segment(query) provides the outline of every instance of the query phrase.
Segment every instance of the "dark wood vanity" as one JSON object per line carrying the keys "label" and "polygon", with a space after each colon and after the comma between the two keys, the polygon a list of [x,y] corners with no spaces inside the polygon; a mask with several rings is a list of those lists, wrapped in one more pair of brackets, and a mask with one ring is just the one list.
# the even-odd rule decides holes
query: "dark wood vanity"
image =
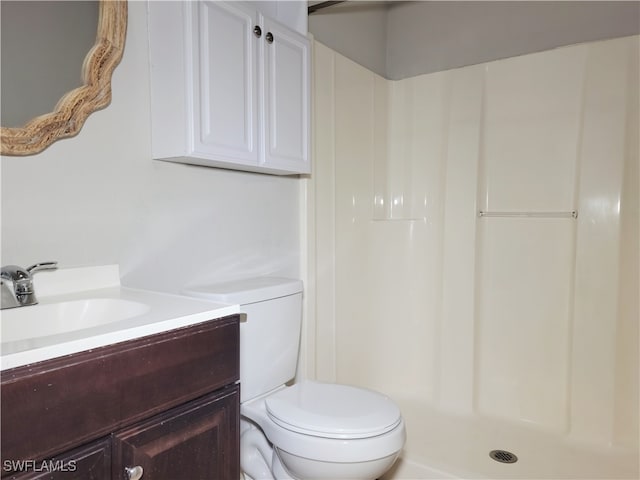
{"label": "dark wood vanity", "polygon": [[239,315],[224,318],[7,370],[1,372],[1,429],[2,479],[96,479],[191,480],[238,479],[239,473]]}

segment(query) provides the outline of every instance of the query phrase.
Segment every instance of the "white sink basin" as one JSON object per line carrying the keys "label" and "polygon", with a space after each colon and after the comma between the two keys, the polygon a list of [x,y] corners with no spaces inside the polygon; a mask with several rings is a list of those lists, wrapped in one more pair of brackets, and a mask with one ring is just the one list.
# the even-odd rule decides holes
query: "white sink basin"
{"label": "white sink basin", "polygon": [[5,370],[76,353],[171,330],[239,313],[239,306],[209,302],[170,294],[121,287],[117,265],[61,269],[36,275],[34,282],[39,301],[37,305],[0,310],[0,370]]}
{"label": "white sink basin", "polygon": [[2,311],[1,336],[2,342],[10,342],[47,336],[74,331],[120,321],[147,313],[151,309],[148,305],[134,301],[125,300],[118,298],[89,298],[79,300],[15,308]]}

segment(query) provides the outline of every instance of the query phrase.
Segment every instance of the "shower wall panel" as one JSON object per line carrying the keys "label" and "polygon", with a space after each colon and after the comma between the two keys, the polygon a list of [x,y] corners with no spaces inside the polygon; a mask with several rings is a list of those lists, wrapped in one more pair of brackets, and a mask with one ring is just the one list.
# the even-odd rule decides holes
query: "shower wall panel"
{"label": "shower wall panel", "polygon": [[475,407],[480,413],[499,417],[524,420],[542,426],[562,431],[566,429],[568,401],[570,331],[573,266],[574,226],[571,219],[517,218],[487,218],[478,220],[478,271],[476,277],[475,347]]}
{"label": "shower wall panel", "polygon": [[[578,206],[580,213],[577,224],[575,286],[571,360],[572,366],[570,424],[572,433],[581,438],[618,440],[614,433],[614,426],[616,388],[621,388],[625,397],[638,389],[638,377],[627,385],[616,385],[617,369],[616,365],[617,331],[625,305],[620,303],[619,282],[620,266],[632,260],[621,256],[620,246],[630,232],[621,229],[621,209],[633,208],[632,204],[621,205],[625,169],[638,162],[638,158],[625,160],[630,145],[625,138],[632,133],[625,127],[628,122],[634,123],[629,116],[634,92],[639,89],[631,74],[634,68],[633,59],[638,59],[638,37],[632,38],[590,44],[585,72],[585,89],[583,105]],[[636,419],[636,424],[628,422],[628,428],[637,430],[637,404],[635,414],[629,410],[629,420]],[[639,219],[637,215],[634,222],[637,227]],[[635,191],[639,187],[636,176]],[[635,292],[640,291],[636,283]]]}
{"label": "shower wall panel", "polygon": [[[568,214],[576,209],[576,180],[578,173],[584,74],[588,47],[578,46],[514,58],[485,65],[479,163],[478,209],[484,212],[497,213],[499,217],[478,217],[478,230],[476,275],[475,346],[475,407],[483,414],[519,419],[559,431],[566,431],[570,381],[571,321],[573,288],[575,219]],[[546,217],[567,214],[563,219]]]}
{"label": "shower wall panel", "polygon": [[636,445],[638,441],[637,235],[638,227],[637,71],[638,36],[575,46],[398,81],[389,82],[316,43],[316,124],[322,127],[316,141],[315,192],[317,297],[316,375],[319,379],[357,384],[455,413],[500,418],[596,443]]}

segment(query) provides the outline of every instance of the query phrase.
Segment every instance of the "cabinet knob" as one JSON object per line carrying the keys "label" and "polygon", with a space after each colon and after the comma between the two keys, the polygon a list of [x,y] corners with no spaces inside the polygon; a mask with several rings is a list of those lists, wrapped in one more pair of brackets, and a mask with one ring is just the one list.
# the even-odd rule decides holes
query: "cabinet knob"
{"label": "cabinet knob", "polygon": [[126,478],[129,480],[139,480],[142,478],[144,471],[143,473],[143,468],[140,466],[137,466],[133,467],[125,467]]}
{"label": "cabinet knob", "polygon": [[268,32],[265,37],[267,42],[270,44],[273,43],[274,39],[274,37],[272,33],[270,32]]}
{"label": "cabinet knob", "polygon": [[261,27],[259,26],[255,26],[253,30],[254,35],[259,38],[261,37],[262,33]]}

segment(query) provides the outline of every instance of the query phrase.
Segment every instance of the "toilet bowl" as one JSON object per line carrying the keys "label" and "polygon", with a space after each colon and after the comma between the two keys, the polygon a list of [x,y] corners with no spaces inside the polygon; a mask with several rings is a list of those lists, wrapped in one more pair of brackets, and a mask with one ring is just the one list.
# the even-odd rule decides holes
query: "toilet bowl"
{"label": "toilet bowl", "polygon": [[[286,472],[294,479],[376,479],[389,469],[396,459],[405,442],[405,426],[399,410],[390,399],[376,392],[350,386],[304,381],[289,387],[283,387],[265,396],[241,405],[241,415],[260,428],[273,447]],[[245,472],[251,468],[245,465]]]}
{"label": "toilet bowl", "polygon": [[378,478],[390,468],[401,452],[406,437],[404,421],[396,404],[383,394],[354,386],[304,381],[289,385],[295,375],[300,342],[302,281],[282,278],[261,277],[227,283],[194,287],[183,293],[219,302],[239,304],[247,319],[240,324],[241,438],[240,443],[241,469],[246,478],[257,480],[351,479],[372,480]]}

